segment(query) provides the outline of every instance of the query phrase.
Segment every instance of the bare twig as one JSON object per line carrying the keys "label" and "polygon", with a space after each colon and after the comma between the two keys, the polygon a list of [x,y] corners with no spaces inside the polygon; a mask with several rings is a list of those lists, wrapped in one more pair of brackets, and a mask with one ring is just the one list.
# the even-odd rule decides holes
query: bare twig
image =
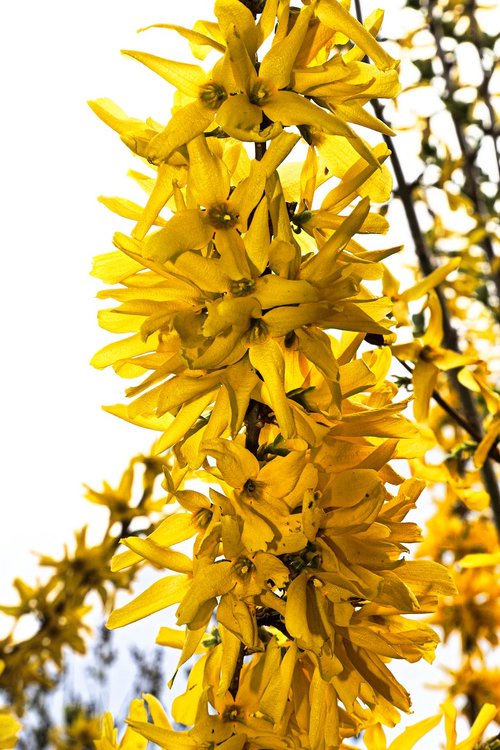
{"label": "bare twig", "polygon": [[[401,162],[391,137],[384,135],[384,139],[391,151],[391,159],[398,187],[398,193],[404,208],[417,257],[422,273],[426,276],[433,272],[435,266],[432,256],[426,244],[415,209],[411,189],[406,180]],[[478,442],[482,439],[483,435],[482,423],[472,393],[459,382],[456,371],[451,370],[448,374],[450,385],[456,392],[464,414],[465,421],[477,437]],[[485,488],[490,498],[490,504],[498,534],[500,535],[500,487],[491,461],[487,460],[482,468],[481,472]],[[460,352],[458,334],[451,322],[448,309],[444,295],[438,285],[436,292],[441,306],[443,321],[443,342],[445,347],[456,352]],[[372,103],[376,116],[385,123],[382,107],[378,100],[373,100]],[[360,0],[355,0],[355,4],[358,20],[362,23],[361,4]]]}

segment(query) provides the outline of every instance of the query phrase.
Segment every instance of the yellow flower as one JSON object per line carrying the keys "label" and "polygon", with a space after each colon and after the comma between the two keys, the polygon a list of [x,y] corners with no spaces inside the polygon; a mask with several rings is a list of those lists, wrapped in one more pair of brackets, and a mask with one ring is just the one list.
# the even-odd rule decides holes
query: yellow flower
{"label": "yellow flower", "polygon": [[[102,720],[101,735],[100,739],[93,740],[96,750],[146,750],[149,741],[143,737],[130,726],[126,730],[121,740],[118,742],[117,731],[114,727],[112,715],[108,712],[104,716]],[[143,700],[136,699],[131,702],[127,719],[127,723],[147,721],[147,713]]]}
{"label": "yellow flower", "polygon": [[479,358],[472,356],[468,356],[440,347],[443,338],[442,315],[441,306],[436,295],[432,292],[429,296],[428,306],[430,311],[430,321],[423,336],[408,344],[400,344],[392,347],[393,354],[403,360],[409,360],[415,363],[413,370],[414,409],[415,417],[418,421],[425,421],[428,415],[430,399],[437,382],[439,372],[457,368],[477,362]]}
{"label": "yellow flower", "polygon": [[[366,750],[411,750],[419,740],[434,729],[440,723],[444,714],[446,738],[446,750],[473,750],[489,724],[495,716],[496,710],[493,705],[487,703],[483,705],[469,732],[469,736],[461,742],[457,742],[456,718],[457,712],[451,701],[446,701],[441,708],[443,712],[412,725],[407,728],[387,746],[386,739],[382,727],[378,724],[367,727],[363,735],[363,739]],[[342,745],[340,750],[347,750],[348,745]]]}
{"label": "yellow flower", "polygon": [[474,454],[474,464],[477,468],[481,468],[487,459],[490,449],[497,443],[500,436],[500,396],[492,388],[487,381],[488,374],[484,364],[480,364],[473,372],[469,370],[465,370],[458,375],[461,383],[476,393],[480,393],[483,398],[490,416],[486,421],[485,426],[485,433]]}
{"label": "yellow flower", "polygon": [[[169,158],[174,151],[216,124],[228,135],[240,140],[261,142],[272,139],[280,133],[283,126],[294,125],[319,128],[326,133],[339,135],[348,140],[366,161],[375,163],[371,150],[347,124],[345,119],[390,133],[389,129],[362,109],[362,105],[375,96],[395,96],[398,91],[396,63],[378,44],[368,29],[359,24],[336,0],[314,1],[300,10],[289,29],[287,13],[280,17],[274,45],[263,57],[257,72],[254,59],[258,48],[268,35],[276,12],[270,9],[265,20],[256,26],[250,11],[235,0],[217,0],[215,10],[219,22],[220,42],[205,36],[205,42],[225,53],[208,75],[199,66],[167,60],[147,53],[128,51],[124,53],[143,63],[174,86],[191,101],[175,111],[164,131],[152,138],[147,149],[148,158],[157,164]],[[353,51],[350,55],[335,57],[325,64],[300,67],[307,57],[312,61],[318,50],[308,56],[303,45],[318,43],[309,33],[309,28],[319,20],[324,28],[344,28],[364,53],[369,54],[378,66],[360,62]],[[183,35],[196,41],[195,32],[182,30]],[[323,39],[323,44],[328,45],[328,37]]]}
{"label": "yellow flower", "polygon": [[21,728],[21,724],[9,713],[4,709],[0,709],[0,748],[7,749],[15,748],[18,740],[18,734]]}
{"label": "yellow flower", "polygon": [[415,301],[427,294],[446,279],[446,277],[460,265],[460,258],[455,258],[436,269],[426,277],[414,284],[403,292],[399,292],[400,282],[390,271],[387,267],[384,267],[384,281],[383,290],[385,295],[390,298],[394,304],[393,313],[398,322],[398,326],[411,325],[409,317],[409,312],[408,303]]}
{"label": "yellow flower", "polygon": [[[17,741],[17,735],[21,729],[21,725],[5,706],[0,709],[0,749],[6,749],[15,748]],[[0,677],[5,669],[5,662],[0,659]]]}

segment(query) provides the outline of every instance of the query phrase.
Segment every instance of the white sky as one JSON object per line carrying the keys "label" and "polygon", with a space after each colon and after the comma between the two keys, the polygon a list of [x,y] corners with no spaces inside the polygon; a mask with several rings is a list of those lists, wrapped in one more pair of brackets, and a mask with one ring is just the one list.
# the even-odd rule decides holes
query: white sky
{"label": "white sky", "polygon": [[[169,31],[150,31],[137,37],[135,30],[159,21],[190,26],[199,17],[211,18],[212,1],[165,2],[161,0],[88,0],[81,4],[58,0],[2,3],[0,11],[0,59],[3,69],[1,134],[2,164],[1,198],[3,255],[1,307],[3,329],[1,382],[3,395],[0,551],[0,603],[13,599],[10,582],[17,575],[32,581],[36,571],[30,549],[56,555],[83,523],[98,525],[102,512],[81,498],[82,482],[98,487],[104,478],[115,484],[132,454],[147,450],[151,440],[146,431],[131,426],[101,411],[100,404],[120,402],[126,384],[113,373],[96,372],[87,363],[95,351],[110,340],[111,335],[98,329],[96,320],[98,284],[88,276],[93,255],[111,250],[111,238],[120,221],[95,200],[98,194],[133,197],[138,194],[125,172],[139,165],[113,132],[105,127],[85,104],[87,99],[110,97],[131,115],[167,120],[170,104],[168,86],[138,63],[118,54],[121,48],[144,49],[166,57],[190,60],[188,44]],[[428,667],[411,667],[413,678],[422,673],[429,679]],[[365,0],[364,9],[385,4]],[[157,625],[148,627],[152,641]],[[394,10],[395,0],[384,2]]]}

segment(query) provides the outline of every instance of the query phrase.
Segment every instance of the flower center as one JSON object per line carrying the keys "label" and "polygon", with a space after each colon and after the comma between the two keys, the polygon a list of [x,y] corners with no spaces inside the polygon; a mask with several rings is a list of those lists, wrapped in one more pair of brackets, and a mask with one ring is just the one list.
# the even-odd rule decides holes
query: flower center
{"label": "flower center", "polygon": [[207,212],[208,220],[211,225],[217,229],[225,229],[233,227],[238,223],[239,217],[238,213],[234,209],[230,209],[227,203],[218,203],[212,205]]}
{"label": "flower center", "polygon": [[240,707],[236,705],[227,706],[224,711],[222,715],[222,721],[237,721],[239,717]]}
{"label": "flower center", "polygon": [[250,102],[255,105],[260,106],[264,105],[268,102],[270,97],[272,93],[270,89],[266,83],[262,79],[258,79],[254,85],[251,90],[249,97]]}
{"label": "flower center", "polygon": [[212,81],[200,87],[199,95],[199,99],[206,108],[213,110],[217,110],[228,97],[226,90],[220,85]]}
{"label": "flower center", "polygon": [[212,516],[212,511],[207,508],[201,508],[194,514],[193,518],[193,522],[196,527],[203,530],[207,528],[211,522]]}
{"label": "flower center", "polygon": [[255,283],[253,279],[241,278],[243,279],[235,280],[231,281],[230,286],[230,292],[235,296],[244,296],[251,293],[255,287]]}
{"label": "flower center", "polygon": [[241,579],[246,579],[251,573],[255,567],[253,563],[247,558],[239,558],[234,564],[234,568],[236,576]]}
{"label": "flower center", "polygon": [[250,329],[248,333],[248,343],[258,343],[266,339],[268,334],[268,330],[267,326],[263,320],[259,318],[251,318]]}
{"label": "flower center", "polygon": [[420,352],[419,357],[422,361],[429,362],[433,362],[439,356],[437,352],[429,345],[425,345]]}

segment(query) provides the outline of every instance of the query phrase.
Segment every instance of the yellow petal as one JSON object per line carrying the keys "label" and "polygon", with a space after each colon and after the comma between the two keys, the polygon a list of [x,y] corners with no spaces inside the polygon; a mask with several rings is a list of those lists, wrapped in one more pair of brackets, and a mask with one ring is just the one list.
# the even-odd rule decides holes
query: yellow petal
{"label": "yellow petal", "polygon": [[[139,240],[143,239],[153,224],[158,222],[158,215],[173,194],[173,182],[176,178],[178,172],[168,164],[161,164],[158,169],[158,173],[154,188],[140,217],[132,233],[133,237]],[[161,220],[162,224],[165,221]]]}
{"label": "yellow petal", "polygon": [[126,50],[122,50],[122,54],[129,56],[135,59],[145,65],[164,79],[177,88],[184,94],[194,98],[198,98],[200,87],[207,82],[207,76],[204,70],[199,66],[166,59],[147,53],[136,51]]}
{"label": "yellow petal", "polygon": [[420,358],[416,363],[413,372],[413,379],[414,398],[413,407],[416,420],[420,422],[426,420],[428,416],[430,400],[437,381],[439,370],[433,363],[424,361]]}
{"label": "yellow petal", "polygon": [[270,402],[275,414],[280,428],[285,438],[292,438],[295,433],[295,425],[286,394],[284,388],[284,358],[279,344],[271,338],[262,343],[253,345],[249,351],[250,362],[263,378],[268,390]]}
{"label": "yellow petal", "polygon": [[[338,212],[345,208],[357,193],[361,195],[369,195],[370,191],[365,190],[367,183],[370,183],[372,176],[380,172],[373,164],[367,165],[364,160],[357,159],[355,163],[345,172],[339,185],[329,192],[322,203],[321,208]],[[383,144],[378,144],[373,149],[373,153],[381,165],[390,154],[389,149]],[[386,170],[384,176],[387,181],[384,194],[390,193],[391,187],[390,173]],[[380,202],[374,197],[374,201]]]}
{"label": "yellow petal", "polygon": [[219,623],[219,630],[222,644],[223,654],[221,664],[220,682],[217,691],[217,696],[224,696],[229,689],[235,671],[237,667],[240,653],[241,642],[239,638],[235,635],[223,625]]}
{"label": "yellow petal", "polygon": [[222,377],[226,389],[228,393],[231,410],[231,430],[233,437],[237,434],[241,428],[245,417],[251,395],[255,387],[259,381],[258,377],[251,367],[248,358],[246,357],[233,366],[226,369]]}
{"label": "yellow petal", "polygon": [[259,46],[270,36],[274,29],[276,24],[276,18],[278,10],[278,6],[279,0],[267,0],[264,6],[258,21],[257,26],[258,40]]}
{"label": "yellow petal", "polygon": [[399,295],[400,299],[409,302],[417,300],[432,289],[439,285],[448,275],[460,265],[461,258],[453,258],[447,263],[431,272],[430,274]]}
{"label": "yellow petal", "polygon": [[193,569],[193,563],[191,559],[182,553],[159,545],[150,538],[142,539],[138,537],[130,537],[123,540],[124,544],[144,559],[160,567],[167,568],[173,571],[181,573],[191,573]]}
{"label": "yellow petal", "polygon": [[196,209],[187,209],[176,214],[169,220],[164,228],[150,235],[144,240],[143,247],[144,256],[163,263],[168,260],[173,259],[184,250],[201,249],[207,245],[213,233],[213,229],[203,219],[201,212]]}
{"label": "yellow petal", "polygon": [[189,589],[190,577],[184,574],[180,574],[166,577],[156,582],[133,600],[124,606],[113,611],[106,624],[109,629],[113,629],[127,625],[178,602],[184,597]]}
{"label": "yellow petal", "polygon": [[280,307],[274,308],[264,315],[263,319],[270,333],[274,337],[279,337],[284,336],[291,331],[316,322],[325,318],[328,313],[328,307],[325,303],[319,302],[317,303],[305,303],[295,307]]}
{"label": "yellow petal", "polygon": [[250,137],[250,133],[258,133],[260,124],[262,121],[262,113],[260,108],[250,102],[246,94],[237,94],[228,98],[221,106],[216,114],[216,120],[222,129],[234,138],[238,138],[239,134],[244,133],[242,140],[246,140]]}
{"label": "yellow petal", "polygon": [[221,257],[221,267],[230,279],[237,281],[243,279],[250,279],[252,275],[249,265],[243,240],[238,232],[235,228],[216,230],[215,235],[215,245]]}
{"label": "yellow petal", "polygon": [[216,16],[219,22],[219,26],[226,40],[234,28],[243,42],[250,58],[254,57],[257,49],[258,37],[256,25],[254,19],[250,10],[237,0],[216,0],[214,10]]}
{"label": "yellow petal", "polygon": [[254,615],[250,611],[246,603],[230,592],[222,597],[217,612],[217,620],[221,623],[251,649],[261,650],[263,646],[259,646],[259,642],[257,630],[257,623]]}
{"label": "yellow petal", "polygon": [[370,57],[381,70],[391,69],[397,67],[398,61],[394,60],[380,45],[366,28],[361,24],[336,0],[320,0],[317,7],[316,14],[325,25],[335,30],[341,29],[366,55]]}
{"label": "yellow petal", "polygon": [[20,723],[13,717],[7,714],[3,713],[0,716],[0,748],[14,748],[17,744],[18,737],[17,736],[22,727]]}
{"label": "yellow petal", "polygon": [[328,134],[342,135],[348,138],[358,153],[370,163],[375,163],[378,169],[378,163],[371,150],[353,130],[341,119],[334,114],[325,111],[308,100],[291,91],[277,91],[262,106],[263,110],[270,119],[285,125],[311,125]]}
{"label": "yellow petal", "polygon": [[145,342],[140,334],[134,334],[134,335],[111,343],[99,350],[93,357],[90,363],[99,370],[112,365],[120,360],[132,357],[151,351],[153,346],[151,340]]}
{"label": "yellow petal", "polygon": [[440,723],[442,717],[441,713],[431,717],[430,717],[408,727],[390,744],[388,750],[411,750],[418,741]]}
{"label": "yellow petal", "polygon": [[407,560],[404,565],[395,570],[395,574],[405,582],[418,598],[429,595],[434,596],[451,596],[456,594],[456,587],[452,577],[449,571],[445,566],[433,561],[419,561]]}
{"label": "yellow petal", "polygon": [[289,84],[292,70],[295,60],[302,46],[314,8],[311,5],[302,9],[297,18],[291,30],[285,38],[280,40],[272,46],[263,59],[259,71],[259,76],[266,80],[269,80],[275,88],[280,89],[286,88]]}
{"label": "yellow petal", "polygon": [[250,226],[245,235],[244,241],[247,254],[250,261],[256,271],[256,275],[261,275],[267,265],[269,257],[270,235],[269,230],[268,209],[267,200],[263,198],[258,205],[251,220]]}
{"label": "yellow petal", "polygon": [[[204,47],[209,47],[223,53],[225,50],[225,46],[208,35],[195,30],[172,24],[157,23],[137,30],[141,32],[154,28],[162,28],[176,31],[181,36],[188,40],[193,48]],[[199,57],[199,55],[194,56]]]}
{"label": "yellow petal", "polygon": [[362,106],[354,102],[335,102],[331,106],[340,118],[344,119],[348,122],[365,127],[388,136],[394,136],[395,132],[385,123],[370,113]]}
{"label": "yellow petal", "polygon": [[189,172],[188,185],[198,205],[208,207],[213,204],[225,202],[229,194],[230,182],[228,170],[226,166],[219,157],[212,153],[208,147],[207,140],[204,136],[200,136],[188,142],[189,166]]}
{"label": "yellow petal", "polygon": [[177,149],[205,131],[213,121],[215,112],[203,106],[201,102],[197,100],[188,104],[175,112],[164,130],[152,138],[147,148],[147,157],[151,162],[158,164],[169,159]]}
{"label": "yellow petal", "polygon": [[294,305],[309,302],[316,302],[319,298],[319,291],[305,280],[285,279],[275,275],[264,275],[256,281],[255,288],[251,294],[259,301],[263,309],[284,305]]}
{"label": "yellow petal", "polygon": [[380,724],[375,724],[367,727],[363,735],[363,739],[366,746],[367,750],[386,750],[387,745],[384,731]]}
{"label": "yellow petal", "polygon": [[178,625],[191,623],[196,617],[201,606],[215,597],[223,595],[235,587],[236,581],[231,563],[226,561],[204,565],[203,569],[199,569],[191,584],[187,589],[176,613]]}
{"label": "yellow petal", "polygon": [[155,743],[164,750],[197,750],[199,743],[189,736],[187,732],[178,732],[170,729],[162,728],[146,722],[141,722],[130,720],[129,725],[137,732],[149,740]]}
{"label": "yellow petal", "polygon": [[474,464],[477,468],[481,468],[487,460],[489,452],[497,440],[500,435],[500,415],[496,415],[491,422],[483,438],[479,444],[474,454]]}
{"label": "yellow petal", "polygon": [[[175,513],[164,519],[161,523],[148,537],[164,547],[169,547],[179,542],[184,541],[194,535],[195,529],[192,522],[193,520],[191,513]],[[140,561],[142,556],[130,550],[129,550],[125,552],[116,554],[112,559],[111,564],[111,571],[116,572],[122,570],[127,567]]]}
{"label": "yellow petal", "polygon": [[456,745],[456,750],[471,750],[478,745],[477,744],[488,725],[494,720],[498,710],[497,706],[486,702],[481,708],[470,730],[469,737],[465,740]]}
{"label": "yellow petal", "polygon": [[211,391],[219,385],[219,377],[217,373],[212,374],[204,377],[189,377],[175,376],[159,387],[157,413],[160,416],[173,409],[184,404],[188,401]]}
{"label": "yellow petal", "polygon": [[307,598],[306,593],[308,582],[308,577],[303,573],[301,573],[288,585],[286,607],[286,627],[289,633],[296,639],[305,640],[309,633],[309,627],[307,617]]}
{"label": "yellow petal", "polygon": [[200,254],[190,251],[186,251],[179,255],[175,261],[175,269],[187,278],[191,280],[201,289],[211,292],[220,293],[228,290],[229,281],[228,277],[224,272],[218,259],[207,258]]}
{"label": "yellow petal", "polygon": [[306,279],[319,280],[326,277],[333,271],[335,261],[339,254],[354,234],[358,232],[366,218],[368,214],[370,205],[368,198],[364,198],[356,207],[349,216],[344,219],[338,228],[321,248],[317,254],[305,265],[301,272],[301,276]]}
{"label": "yellow petal", "polygon": [[203,447],[205,451],[216,459],[217,467],[220,471],[225,482],[235,488],[242,488],[248,479],[257,477],[259,470],[259,463],[252,453],[239,444],[231,441],[219,439],[213,439],[204,442]]}
{"label": "yellow petal", "polygon": [[279,723],[283,716],[286,707],[298,653],[297,645],[293,642],[288,648],[281,662],[278,675],[273,676],[264,692],[260,701],[259,707],[262,712],[271,718],[274,723]]}
{"label": "yellow petal", "polygon": [[500,552],[496,553],[478,553],[468,554],[456,562],[463,568],[475,568],[480,567],[495,566],[500,564]]}
{"label": "yellow petal", "polygon": [[108,284],[115,284],[134,274],[142,268],[141,264],[138,261],[131,258],[118,251],[112,251],[112,252],[99,255],[94,258],[91,275],[99,279]]}

